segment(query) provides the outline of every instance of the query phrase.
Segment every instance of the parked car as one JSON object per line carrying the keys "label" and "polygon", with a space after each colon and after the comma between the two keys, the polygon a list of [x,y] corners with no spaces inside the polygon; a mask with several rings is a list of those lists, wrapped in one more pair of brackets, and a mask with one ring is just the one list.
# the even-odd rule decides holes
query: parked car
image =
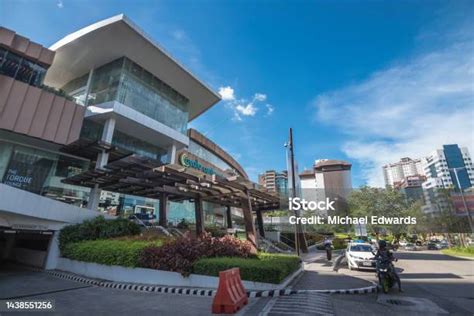
{"label": "parked car", "polygon": [[441,240],[439,244],[441,248],[439,249],[445,249],[450,247],[448,246],[450,246],[448,241],[446,240]]}
{"label": "parked car", "polygon": [[417,246],[413,243],[408,243],[404,248],[405,250],[410,251],[415,251],[417,250]]}
{"label": "parked car", "polygon": [[400,239],[399,244],[400,247],[404,247],[409,243],[405,240],[401,240]]}
{"label": "parked car", "polygon": [[371,244],[367,243],[350,243],[346,250],[346,257],[348,264],[349,270],[356,269],[375,269],[375,265],[374,254],[375,250]]}
{"label": "parked car", "polygon": [[441,246],[439,242],[430,241],[427,245],[427,249],[430,250],[440,250],[441,248]]}

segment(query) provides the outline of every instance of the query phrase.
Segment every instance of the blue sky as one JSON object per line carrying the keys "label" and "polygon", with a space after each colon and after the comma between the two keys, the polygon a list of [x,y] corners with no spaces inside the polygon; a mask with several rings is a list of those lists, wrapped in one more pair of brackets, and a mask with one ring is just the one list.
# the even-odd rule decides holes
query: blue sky
{"label": "blue sky", "polygon": [[296,155],[300,170],[311,166],[314,160],[321,158],[344,159],[353,163],[353,185],[358,186],[364,184],[379,185],[383,183],[381,165],[406,156],[421,157],[446,143],[458,143],[472,150],[474,146],[474,1],[464,1],[203,1],[96,1],[46,0],[40,1],[0,0],[0,24],[47,46],[79,28],[123,12],[200,78],[222,94],[225,99],[191,124],[232,154],[255,180],[258,173],[267,169],[286,169],[284,146],[290,126],[294,128]]}

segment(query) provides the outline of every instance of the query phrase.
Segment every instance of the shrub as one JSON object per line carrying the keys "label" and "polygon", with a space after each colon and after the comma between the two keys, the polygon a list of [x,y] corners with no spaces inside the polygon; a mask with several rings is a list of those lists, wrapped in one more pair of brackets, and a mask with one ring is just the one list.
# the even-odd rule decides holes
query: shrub
{"label": "shrub", "polygon": [[162,243],[158,241],[151,242],[147,241],[123,240],[109,239],[98,239],[65,244],[62,255],[67,258],[86,262],[90,262],[108,265],[116,265],[128,267],[139,267],[139,255],[145,248],[151,245],[158,246]]}
{"label": "shrub", "polygon": [[347,247],[347,243],[344,239],[336,238],[332,240],[333,245],[334,249],[345,249]]}
{"label": "shrub", "polygon": [[122,219],[120,218],[112,220],[106,220],[103,216],[99,216],[91,220],[87,220],[80,224],[72,225],[64,227],[60,232],[59,239],[59,246],[62,251],[67,244],[87,240],[92,240],[106,238],[111,238],[129,235],[135,235],[140,233],[140,227],[136,224],[126,219]]}
{"label": "shrub", "polygon": [[268,254],[259,254],[257,258],[233,258],[229,257],[209,258],[204,258],[197,261],[193,266],[194,273],[213,276],[218,276],[220,271],[222,271],[236,267],[240,269],[241,278],[244,280],[277,284],[281,282],[289,275],[298,269],[300,265],[300,260],[297,256]]}
{"label": "shrub", "polygon": [[185,276],[191,274],[193,264],[199,259],[205,257],[227,256],[230,257],[250,257],[252,248],[250,242],[240,240],[231,236],[225,236],[221,238],[210,237],[210,234],[206,234],[199,238],[191,238],[188,233],[184,236],[167,242],[162,247],[148,247],[144,249],[140,257],[140,266],[147,268],[179,272]]}
{"label": "shrub", "polygon": [[189,225],[185,218],[182,218],[180,222],[177,224],[177,228],[180,229],[188,229],[189,227]]}

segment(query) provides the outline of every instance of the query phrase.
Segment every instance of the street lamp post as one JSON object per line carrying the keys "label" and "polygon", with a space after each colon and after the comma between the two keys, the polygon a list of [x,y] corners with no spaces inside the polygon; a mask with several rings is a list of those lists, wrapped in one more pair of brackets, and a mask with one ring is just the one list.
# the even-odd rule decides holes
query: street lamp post
{"label": "street lamp post", "polygon": [[[292,183],[292,198],[296,198],[296,176],[294,158],[294,153],[293,132],[291,127],[289,133],[289,142],[284,146],[288,148],[290,156],[290,163]],[[307,249],[306,242],[302,228],[301,229],[301,224],[297,222],[295,225],[295,247],[297,251],[297,255],[300,256],[301,249],[305,254],[308,250]],[[295,209],[295,215],[298,219],[300,213]]]}
{"label": "street lamp post", "polygon": [[464,208],[466,212],[470,228],[472,234],[473,232],[474,234],[474,228],[471,216],[465,198],[462,187],[461,186],[457,171],[458,170],[465,169],[465,167],[459,167],[457,168],[449,168],[449,170],[453,170],[456,180],[461,196]]}

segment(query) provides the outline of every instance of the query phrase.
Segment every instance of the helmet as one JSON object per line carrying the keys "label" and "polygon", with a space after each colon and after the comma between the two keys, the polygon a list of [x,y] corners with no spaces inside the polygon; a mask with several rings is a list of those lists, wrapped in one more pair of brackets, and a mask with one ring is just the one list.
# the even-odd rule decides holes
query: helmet
{"label": "helmet", "polygon": [[385,240],[380,240],[378,244],[379,245],[379,249],[383,249],[387,247],[387,244]]}

